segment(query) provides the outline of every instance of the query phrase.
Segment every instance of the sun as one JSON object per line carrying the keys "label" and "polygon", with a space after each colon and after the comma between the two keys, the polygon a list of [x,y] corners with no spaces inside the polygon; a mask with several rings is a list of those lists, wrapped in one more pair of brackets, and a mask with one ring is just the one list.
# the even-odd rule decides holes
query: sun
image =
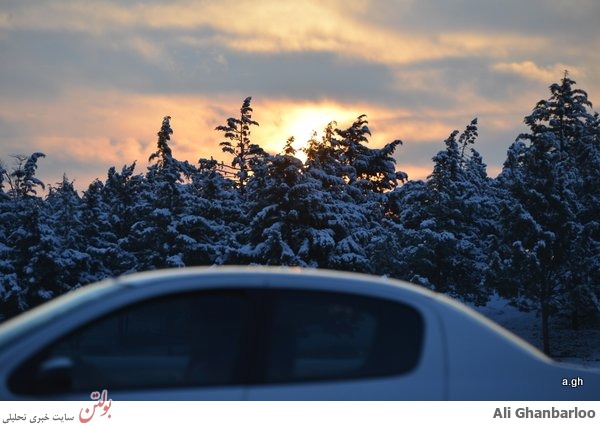
{"label": "sun", "polygon": [[[315,133],[318,141],[322,138],[325,128],[330,122],[335,121],[341,129],[346,127],[356,119],[360,112],[364,110],[364,105],[346,105],[327,100],[312,102],[287,100],[283,101],[267,102],[257,109],[256,116],[260,123],[260,127],[254,129],[253,139],[262,141],[261,145],[267,152],[276,153],[281,153],[286,142],[290,137],[294,137],[293,147],[297,150],[295,156],[304,162],[307,156],[302,150]],[[257,112],[260,111],[260,118]]]}
{"label": "sun", "polygon": [[304,105],[293,108],[286,114],[282,116],[280,130],[286,140],[292,135],[295,140],[293,145],[296,150],[296,157],[303,161],[306,161],[306,156],[302,149],[306,147],[312,136],[316,133],[317,138],[321,138],[324,130],[330,122],[335,121],[342,123],[352,119],[355,115],[346,110],[336,105],[319,104],[315,105]]}

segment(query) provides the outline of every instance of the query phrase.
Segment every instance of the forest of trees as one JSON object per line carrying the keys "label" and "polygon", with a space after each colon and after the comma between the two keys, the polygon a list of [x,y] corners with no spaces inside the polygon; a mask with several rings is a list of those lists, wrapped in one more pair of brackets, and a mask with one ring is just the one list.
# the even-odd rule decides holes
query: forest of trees
{"label": "forest of trees", "polygon": [[136,163],[109,169],[105,180],[96,180],[80,195],[67,178],[47,189],[35,174],[43,153],[14,157],[12,163],[0,163],[0,317],[7,318],[69,290],[108,277],[145,270],[196,265],[231,264],[289,265],[361,272],[398,278],[481,305],[495,292],[523,309],[539,312],[545,352],[551,353],[549,318],[563,318],[573,329],[599,323],[600,309],[600,118],[585,94],[566,73],[559,83],[551,85],[548,99],[539,101],[525,121],[528,131],[511,144],[500,176],[488,178],[484,162],[474,147],[478,137],[477,118],[439,143],[441,149],[433,158],[433,170],[426,180],[409,180],[407,174],[397,171],[393,154],[403,142],[396,140],[379,149],[368,148],[370,133],[366,116],[361,115],[345,130],[332,121],[320,139],[314,137],[307,143],[305,163],[296,157],[291,137],[280,154],[269,154],[251,140],[251,130],[259,124],[252,119],[251,97],[245,99],[238,115],[216,129],[222,137],[220,148],[233,158],[229,165],[202,158],[195,164],[175,159],[168,143],[173,132],[168,115],[163,120],[147,171],[136,171]]}

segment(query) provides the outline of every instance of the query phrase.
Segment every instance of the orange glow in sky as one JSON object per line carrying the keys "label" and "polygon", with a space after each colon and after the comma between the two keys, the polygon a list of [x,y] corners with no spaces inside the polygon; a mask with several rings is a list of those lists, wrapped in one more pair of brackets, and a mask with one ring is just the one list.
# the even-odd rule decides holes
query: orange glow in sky
{"label": "orange glow in sky", "polygon": [[549,85],[559,80],[565,68],[596,104],[600,95],[600,69],[598,20],[600,1],[583,0],[575,5],[558,1],[498,2],[463,1],[459,3],[440,0],[306,0],[298,2],[275,0],[138,0],[73,2],[64,0],[46,0],[42,2],[3,2],[0,6],[0,50],[3,60],[0,77],[0,160],[10,166],[10,155],[43,152],[47,155],[39,164],[39,177],[49,185],[60,181],[64,172],[82,190],[95,178],[105,179],[107,168],[137,162],[137,173],[144,173],[149,155],[156,150],[156,135],[164,115],[171,115],[174,132],[171,145],[176,158],[194,163],[201,157],[213,157],[226,162],[231,160],[219,147],[222,135],[213,128],[238,115],[243,98],[253,96],[254,117],[261,125],[252,132],[252,141],[271,153],[279,153],[290,135],[299,151],[315,130],[319,134],[331,120],[346,129],[358,115],[366,114],[372,134],[369,145],[373,149],[400,138],[404,143],[395,154],[398,169],[408,172],[410,178],[419,179],[431,174],[433,155],[444,147],[443,140],[455,129],[461,130],[475,117],[479,118],[480,136],[476,144],[492,177],[500,170],[508,147],[524,129],[522,121],[538,100],[547,98]]}
{"label": "orange glow in sky", "polygon": [[351,111],[331,102],[317,103],[292,103],[274,102],[261,112],[265,119],[262,123],[260,132],[262,140],[266,143],[266,147],[274,152],[280,152],[283,147],[283,143],[290,137],[294,137],[294,146],[298,158],[305,160],[306,156],[301,151],[315,132],[318,139],[321,137],[325,128],[330,122],[335,121],[339,123],[340,127],[347,124],[349,126],[360,113],[355,111]]}

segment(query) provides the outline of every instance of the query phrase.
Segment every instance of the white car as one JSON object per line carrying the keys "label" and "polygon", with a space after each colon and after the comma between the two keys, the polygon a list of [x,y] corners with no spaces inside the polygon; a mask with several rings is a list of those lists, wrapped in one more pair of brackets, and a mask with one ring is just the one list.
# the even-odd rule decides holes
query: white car
{"label": "white car", "polygon": [[578,369],[555,363],[534,348],[463,305],[447,297],[397,280],[355,274],[291,268],[246,267],[214,267],[181,269],[138,274],[85,286],[0,325],[0,400],[46,400],[89,399],[90,392],[107,390],[112,400],[596,400],[600,398],[600,374],[593,370]]}

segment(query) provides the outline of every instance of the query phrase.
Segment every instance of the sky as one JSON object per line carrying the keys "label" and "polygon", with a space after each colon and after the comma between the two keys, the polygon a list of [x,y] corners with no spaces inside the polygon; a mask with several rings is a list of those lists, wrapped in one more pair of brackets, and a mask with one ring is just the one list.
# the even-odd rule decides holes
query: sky
{"label": "sky", "polygon": [[244,98],[252,96],[253,117],[261,125],[252,132],[252,140],[273,154],[281,151],[288,136],[294,136],[299,149],[313,131],[320,132],[329,121],[336,121],[339,128],[348,128],[356,117],[366,113],[372,135],[369,146],[377,148],[398,138],[404,142],[395,154],[398,169],[407,172],[410,179],[422,179],[432,172],[432,158],[453,130],[462,130],[476,116],[479,121],[479,138],[476,145],[493,178],[499,173],[508,147],[525,128],[523,122],[538,100],[549,98],[548,86],[562,78],[565,69],[592,101],[600,100],[600,0],[218,0],[84,1],[50,0],[0,0],[0,159],[8,170],[14,163],[14,155],[42,152],[47,156],[39,161],[38,178],[53,186],[65,175],[82,191],[96,178],[105,179],[108,168],[137,162],[137,172],[144,173],[149,155],[156,150],[157,135],[163,116],[171,115],[173,156],[194,163],[200,158],[215,158],[228,162],[232,159],[218,147],[223,135],[213,129],[238,113]]}

